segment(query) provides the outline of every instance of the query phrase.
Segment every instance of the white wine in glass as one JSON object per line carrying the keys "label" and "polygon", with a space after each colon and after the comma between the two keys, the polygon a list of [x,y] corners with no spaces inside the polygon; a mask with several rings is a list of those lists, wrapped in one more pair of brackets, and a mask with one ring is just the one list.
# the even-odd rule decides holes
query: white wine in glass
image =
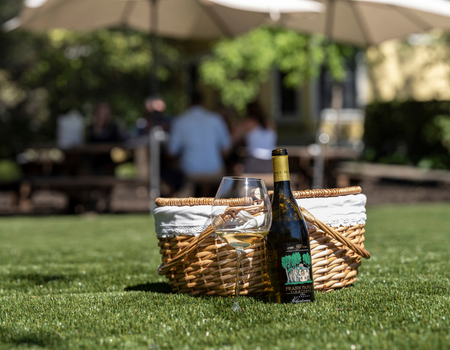
{"label": "white wine in glass", "polygon": [[215,232],[218,236],[232,246],[237,252],[236,280],[235,289],[235,300],[232,310],[237,311],[241,310],[238,302],[240,278],[240,263],[244,250],[252,245],[261,241],[267,234],[270,228],[272,220],[271,204],[264,181],[256,178],[224,177],[221,182],[212,206],[211,222]]}
{"label": "white wine in glass", "polygon": [[223,231],[219,230],[215,231],[217,235],[228,243],[236,249],[244,249],[252,245],[257,243],[263,239],[267,235],[268,231],[254,230],[235,230]]}

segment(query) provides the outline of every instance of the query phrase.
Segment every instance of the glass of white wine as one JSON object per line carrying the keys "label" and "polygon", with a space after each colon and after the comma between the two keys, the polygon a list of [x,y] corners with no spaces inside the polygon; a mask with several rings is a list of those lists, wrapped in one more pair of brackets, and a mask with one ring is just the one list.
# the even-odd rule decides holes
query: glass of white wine
{"label": "glass of white wine", "polygon": [[239,286],[245,276],[240,277],[240,266],[242,255],[245,249],[262,240],[267,234],[270,228],[272,220],[272,216],[270,199],[264,181],[256,178],[224,177],[222,180],[212,205],[211,220],[213,229],[218,236],[232,246],[237,252],[236,280],[235,289],[235,300],[232,309],[232,311],[241,311],[238,301],[240,290]]}

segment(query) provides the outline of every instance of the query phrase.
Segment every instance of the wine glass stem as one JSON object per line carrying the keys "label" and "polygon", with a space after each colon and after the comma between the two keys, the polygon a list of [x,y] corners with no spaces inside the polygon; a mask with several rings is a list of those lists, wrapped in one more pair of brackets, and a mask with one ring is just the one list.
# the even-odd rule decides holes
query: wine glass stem
{"label": "wine glass stem", "polygon": [[240,269],[241,260],[243,252],[242,250],[237,250],[237,265],[236,269],[237,269],[236,275],[235,292],[235,300],[233,310],[234,308],[236,312],[239,308],[240,309],[239,303],[238,303],[240,291],[240,285],[239,281]]}

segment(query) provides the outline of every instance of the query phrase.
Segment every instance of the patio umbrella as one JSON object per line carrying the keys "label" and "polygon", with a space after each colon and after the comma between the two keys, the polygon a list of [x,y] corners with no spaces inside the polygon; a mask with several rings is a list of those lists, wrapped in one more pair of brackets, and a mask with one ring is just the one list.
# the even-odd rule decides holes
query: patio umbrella
{"label": "patio umbrella", "polygon": [[279,0],[275,1],[271,0],[210,0],[210,3],[218,4],[231,9],[260,13],[269,13],[272,20],[277,22],[282,16],[294,13],[298,15],[298,14],[306,12],[321,12],[325,9],[320,3],[300,0]]}
{"label": "patio umbrella", "polygon": [[326,11],[316,16],[314,20],[302,19],[297,19],[292,15],[282,23],[283,26],[306,33],[322,33],[328,36],[331,41],[346,43],[364,47],[369,45],[378,44],[389,39],[402,38],[414,33],[424,32],[433,28],[450,29],[450,1],[444,0],[320,0],[326,7]]}
{"label": "patio umbrella", "polygon": [[[181,39],[199,39],[210,40],[219,38],[223,36],[234,36],[273,19],[278,19],[281,14],[295,12],[317,13],[323,10],[324,6],[316,1],[308,0],[279,0],[279,3],[270,6],[271,11],[267,11],[267,4],[270,0],[253,1],[252,12],[221,6],[208,0],[26,0],[19,19],[14,19],[5,26],[11,29],[18,26],[25,29],[42,30],[59,27],[75,30],[91,30],[122,25],[149,32],[151,36],[154,63],[152,68],[151,91],[153,95],[158,92],[158,82],[154,75],[158,65],[156,43],[155,37],[160,36]],[[240,3],[250,2],[245,0]]]}
{"label": "patio umbrella", "polygon": [[[312,17],[304,16],[300,17],[296,14],[288,14],[278,25],[306,33],[323,33],[332,41],[351,44],[362,47],[380,43],[386,40],[405,37],[411,34],[425,31],[435,28],[450,29],[450,2],[446,0],[317,0],[326,6],[326,10]],[[235,9],[259,12],[264,11],[264,7],[259,3],[263,3],[266,7],[265,12],[272,14],[278,10],[272,8],[277,1],[233,0],[209,0],[212,2]],[[258,2],[259,9],[254,8]]]}
{"label": "patio umbrella", "polygon": [[[268,11],[258,11],[268,0],[261,1],[259,5],[252,7],[257,10],[253,12],[243,12],[236,9],[226,8],[208,0],[26,0],[20,16],[20,27],[27,29],[48,29],[58,27],[77,30],[87,30],[124,25],[137,29],[155,33],[161,36],[182,39],[216,39],[222,36],[233,36],[246,31],[265,22],[269,19]],[[317,13],[324,10],[324,5],[312,0],[279,0],[272,7],[274,13],[297,12],[312,12]],[[240,3],[249,2],[244,0]]]}

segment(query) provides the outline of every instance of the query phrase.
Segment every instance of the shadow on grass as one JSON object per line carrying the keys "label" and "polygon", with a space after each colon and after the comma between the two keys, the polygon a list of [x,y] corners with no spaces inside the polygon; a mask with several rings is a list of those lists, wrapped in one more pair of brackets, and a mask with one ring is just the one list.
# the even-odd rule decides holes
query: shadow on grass
{"label": "shadow on grass", "polygon": [[33,346],[31,345],[42,347],[46,347],[47,343],[46,339],[30,335],[25,335],[27,336],[23,336],[15,338],[12,342],[17,345],[20,345],[25,346],[23,345]]}
{"label": "shadow on grass", "polygon": [[24,347],[28,348],[29,347],[36,347],[34,346],[45,348],[55,343],[55,339],[45,334],[30,333],[26,333],[16,334],[9,338],[1,337],[0,340],[1,341],[7,344],[15,344],[15,346]]}
{"label": "shadow on grass", "polygon": [[266,293],[263,293],[254,295],[256,294],[251,295],[243,296],[245,298],[249,298],[261,303],[268,304],[272,304],[275,302],[271,301],[270,302],[269,295]]}
{"label": "shadow on grass", "polygon": [[12,281],[23,280],[39,285],[48,283],[53,281],[57,281],[68,282],[73,280],[79,276],[75,275],[55,274],[47,274],[31,273],[26,274],[16,274],[9,277]]}
{"label": "shadow on grass", "polygon": [[135,291],[152,292],[166,294],[172,294],[172,289],[168,283],[162,282],[157,282],[153,283],[150,283],[140,284],[133,286],[129,286],[124,289],[126,291]]}

